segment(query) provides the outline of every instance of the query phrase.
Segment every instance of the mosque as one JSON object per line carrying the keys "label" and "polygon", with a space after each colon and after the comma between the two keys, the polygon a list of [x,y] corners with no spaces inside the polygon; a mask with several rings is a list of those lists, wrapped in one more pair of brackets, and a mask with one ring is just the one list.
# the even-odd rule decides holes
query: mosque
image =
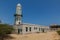
{"label": "mosque", "polygon": [[49,28],[48,26],[44,26],[35,24],[26,23],[22,23],[22,16],[23,18],[22,11],[22,7],[20,3],[18,3],[16,7],[16,13],[14,15],[15,19],[14,20],[14,24],[13,28],[15,29],[14,32],[20,34],[25,34],[29,33],[27,34],[32,33],[38,33],[43,32],[47,32]]}

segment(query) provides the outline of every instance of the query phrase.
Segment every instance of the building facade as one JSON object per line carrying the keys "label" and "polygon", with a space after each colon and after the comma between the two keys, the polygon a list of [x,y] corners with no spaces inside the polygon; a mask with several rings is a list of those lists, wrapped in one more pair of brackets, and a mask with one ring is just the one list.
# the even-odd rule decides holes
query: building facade
{"label": "building facade", "polygon": [[48,26],[43,26],[35,24],[26,23],[22,23],[22,16],[23,18],[22,11],[22,7],[20,3],[18,3],[16,7],[16,13],[14,14],[15,20],[14,19],[15,23],[14,21],[14,26],[13,26],[15,30],[14,32],[19,34],[23,34],[32,33],[38,33],[43,32],[47,32],[49,28]]}

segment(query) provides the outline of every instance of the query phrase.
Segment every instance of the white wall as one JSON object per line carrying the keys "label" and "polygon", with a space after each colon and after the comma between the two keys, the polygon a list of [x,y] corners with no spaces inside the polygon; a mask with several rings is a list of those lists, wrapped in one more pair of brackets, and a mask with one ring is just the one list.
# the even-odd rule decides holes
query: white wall
{"label": "white wall", "polygon": [[[33,24],[34,25],[28,24],[23,24],[23,29],[22,27],[23,31],[23,34],[30,33],[42,32],[42,29],[44,29],[44,33],[45,32],[49,31],[46,29],[49,29],[49,27],[37,25]],[[26,32],[26,27],[28,27],[28,32]],[[29,27],[31,27],[31,32],[29,31]],[[34,27],[37,27],[37,29],[34,29]],[[40,27],[40,32],[39,30]]]}

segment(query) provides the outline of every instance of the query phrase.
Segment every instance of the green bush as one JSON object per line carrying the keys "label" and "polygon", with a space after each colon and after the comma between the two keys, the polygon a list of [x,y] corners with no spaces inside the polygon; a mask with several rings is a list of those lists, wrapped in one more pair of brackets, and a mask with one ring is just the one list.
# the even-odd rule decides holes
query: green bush
{"label": "green bush", "polygon": [[11,25],[5,24],[0,24],[0,40],[4,40],[4,38],[6,38],[11,37],[7,34],[11,34],[13,30],[13,27]]}
{"label": "green bush", "polygon": [[60,30],[57,31],[58,35],[60,35]]}

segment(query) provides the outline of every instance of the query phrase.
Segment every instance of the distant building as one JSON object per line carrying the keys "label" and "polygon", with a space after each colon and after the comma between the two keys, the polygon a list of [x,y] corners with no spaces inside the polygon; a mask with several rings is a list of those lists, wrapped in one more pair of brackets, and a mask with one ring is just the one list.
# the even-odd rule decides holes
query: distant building
{"label": "distant building", "polygon": [[50,25],[50,30],[54,30],[52,31],[56,30],[54,31],[60,30],[60,25],[54,24],[52,25]]}
{"label": "distant building", "polygon": [[14,23],[14,27],[15,31],[13,32],[21,34],[33,33],[46,32],[48,31],[49,27],[47,26],[43,26],[35,24],[23,23],[22,22],[22,16],[23,18],[22,11],[22,7],[20,3],[18,5],[17,3],[16,9],[16,13],[14,15],[15,18]]}
{"label": "distant building", "polygon": [[50,28],[60,28],[60,25],[54,24],[55,25],[50,25]]}

